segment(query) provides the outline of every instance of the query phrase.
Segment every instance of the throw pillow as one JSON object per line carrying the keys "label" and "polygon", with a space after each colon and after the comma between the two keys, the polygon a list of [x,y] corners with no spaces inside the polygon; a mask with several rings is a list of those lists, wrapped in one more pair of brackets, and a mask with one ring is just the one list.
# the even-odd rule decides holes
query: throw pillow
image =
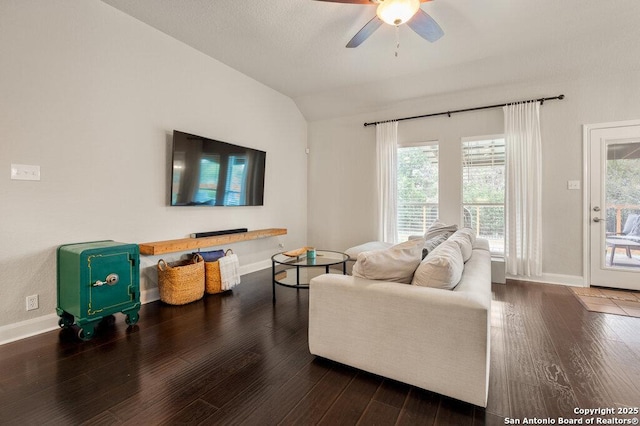
{"label": "throw pillow", "polygon": [[459,230],[448,239],[457,243],[461,251],[462,256],[465,263],[471,258],[473,248],[471,241],[469,237],[466,233],[462,233]]}
{"label": "throw pillow", "polygon": [[472,246],[475,245],[476,239],[476,234],[474,230],[468,227],[464,227],[459,230],[460,233],[463,234],[467,235],[471,242]]}
{"label": "throw pillow", "polygon": [[352,260],[356,260],[358,255],[362,252],[368,251],[381,250],[386,249],[394,245],[393,243],[389,243],[377,241],[373,241],[349,248],[345,252]]}
{"label": "throw pillow", "polygon": [[623,235],[631,234],[636,224],[639,223],[638,220],[640,217],[640,215],[632,213],[630,214],[629,214],[625,222],[622,232]]}
{"label": "throw pillow", "polygon": [[353,267],[352,276],[376,280],[382,280],[410,284],[414,273],[422,258],[422,250],[424,243],[424,239],[420,238],[395,245],[385,250],[381,250],[362,252],[357,256],[357,260]]}
{"label": "throw pillow", "polygon": [[636,237],[640,237],[640,214],[636,219],[631,230],[628,234],[630,236]]}
{"label": "throw pillow", "polygon": [[430,239],[425,242],[424,248],[427,252],[428,253],[432,252],[435,248],[448,239],[453,233],[449,232],[446,232]]}
{"label": "throw pillow", "polygon": [[443,234],[449,233],[449,235],[456,231],[459,227],[456,225],[448,225],[436,219],[436,221],[425,231],[424,239],[428,241],[435,237],[439,236]]}
{"label": "throw pillow", "polygon": [[420,264],[416,270],[412,282],[413,285],[452,290],[460,281],[464,267],[462,254],[458,245],[455,241],[446,241],[424,259]]}

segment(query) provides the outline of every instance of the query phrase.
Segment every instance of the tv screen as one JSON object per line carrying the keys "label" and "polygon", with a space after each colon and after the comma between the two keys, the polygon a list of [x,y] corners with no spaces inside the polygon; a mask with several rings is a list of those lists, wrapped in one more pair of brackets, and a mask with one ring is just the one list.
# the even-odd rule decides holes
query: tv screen
{"label": "tv screen", "polygon": [[173,137],[171,206],[254,206],[263,205],[266,156],[266,152],[257,150],[174,130]]}

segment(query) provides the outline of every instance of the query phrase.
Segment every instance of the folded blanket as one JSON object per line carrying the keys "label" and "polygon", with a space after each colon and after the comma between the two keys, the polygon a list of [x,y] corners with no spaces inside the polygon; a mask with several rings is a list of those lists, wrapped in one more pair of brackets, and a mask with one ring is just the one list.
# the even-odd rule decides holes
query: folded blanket
{"label": "folded blanket", "polygon": [[229,290],[235,286],[240,283],[239,264],[238,258],[236,254],[229,254],[219,259],[220,274],[221,280],[221,291]]}

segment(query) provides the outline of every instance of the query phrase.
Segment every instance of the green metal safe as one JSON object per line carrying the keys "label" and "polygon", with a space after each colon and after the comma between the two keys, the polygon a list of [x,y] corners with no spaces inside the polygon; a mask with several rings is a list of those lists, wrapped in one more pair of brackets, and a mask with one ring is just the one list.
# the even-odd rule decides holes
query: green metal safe
{"label": "green metal safe", "polygon": [[96,325],[102,320],[116,313],[120,312],[126,315],[126,324],[133,325],[139,320],[138,312],[140,308],[139,273],[139,245],[116,242],[110,240],[61,245],[57,250],[57,313],[60,318],[59,325],[65,329],[75,324],[79,327],[78,337],[84,341],[93,337]]}

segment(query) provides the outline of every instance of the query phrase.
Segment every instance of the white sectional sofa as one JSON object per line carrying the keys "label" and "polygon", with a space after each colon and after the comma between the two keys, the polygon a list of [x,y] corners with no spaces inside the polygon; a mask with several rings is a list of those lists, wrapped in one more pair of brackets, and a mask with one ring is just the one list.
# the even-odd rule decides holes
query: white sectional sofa
{"label": "white sectional sofa", "polygon": [[465,264],[460,282],[451,290],[361,278],[347,275],[327,274],[312,279],[310,283],[309,322],[309,349],[312,354],[476,405],[485,407],[487,402],[490,355],[491,264],[488,242],[478,238],[474,243],[471,257]]}

